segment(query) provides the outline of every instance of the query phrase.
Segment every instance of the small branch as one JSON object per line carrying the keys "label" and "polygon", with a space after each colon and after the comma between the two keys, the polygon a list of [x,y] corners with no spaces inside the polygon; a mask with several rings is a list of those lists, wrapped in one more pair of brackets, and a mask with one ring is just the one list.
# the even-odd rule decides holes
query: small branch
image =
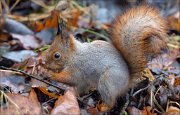
{"label": "small branch", "polygon": [[147,87],[148,89],[150,85],[146,86],[146,87],[141,89],[137,91],[133,94],[133,97],[140,93],[141,92],[147,89]]}
{"label": "small branch", "polygon": [[49,85],[59,89],[63,91],[66,91],[68,89],[62,86],[58,86],[51,83],[42,79],[36,77],[32,75],[30,75],[23,71],[12,68],[8,68],[3,66],[0,66],[0,69],[5,70],[9,70],[17,72],[22,74],[26,76],[37,80],[45,83]]}
{"label": "small branch", "polygon": [[165,111],[161,106],[156,99],[154,94],[151,96],[153,97],[153,101],[157,107],[161,110],[161,112],[165,113]]}
{"label": "small branch", "polygon": [[9,12],[10,14],[11,12],[20,1],[21,0],[16,0],[16,1],[10,9]]}
{"label": "small branch", "polygon": [[0,13],[1,15],[3,11],[2,8],[2,4],[0,0]]}

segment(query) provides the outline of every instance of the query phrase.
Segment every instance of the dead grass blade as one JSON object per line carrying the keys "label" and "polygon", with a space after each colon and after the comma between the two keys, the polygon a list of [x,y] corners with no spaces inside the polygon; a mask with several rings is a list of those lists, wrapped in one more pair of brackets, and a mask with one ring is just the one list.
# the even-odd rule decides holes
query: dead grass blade
{"label": "dead grass blade", "polygon": [[41,0],[31,0],[31,1],[40,6],[47,9],[49,7]]}
{"label": "dead grass blade", "polygon": [[51,14],[46,13],[48,14],[35,14],[24,17],[24,16],[8,15],[5,16],[8,17],[8,18],[16,20],[20,22],[33,21],[35,21],[43,19],[49,16]]}
{"label": "dead grass blade", "polygon": [[16,0],[16,1],[10,9],[8,13],[12,13],[11,12],[15,7],[21,0]]}
{"label": "dead grass blade", "polygon": [[1,0],[1,2],[4,7],[7,13],[8,11],[9,13],[9,8],[6,2],[6,0]]}
{"label": "dead grass blade", "polygon": [[0,14],[2,14],[2,2],[0,0]]}

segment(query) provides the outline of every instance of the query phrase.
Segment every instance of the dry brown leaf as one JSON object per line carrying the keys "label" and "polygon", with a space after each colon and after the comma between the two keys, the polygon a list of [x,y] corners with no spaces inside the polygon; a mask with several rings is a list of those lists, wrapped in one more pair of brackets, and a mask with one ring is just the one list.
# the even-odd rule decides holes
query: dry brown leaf
{"label": "dry brown leaf", "polygon": [[142,112],[140,112],[142,111],[134,107],[128,107],[128,111],[129,115],[141,115]]}
{"label": "dry brown leaf", "polygon": [[176,107],[172,106],[170,106],[165,114],[166,115],[180,115],[180,109]]}
{"label": "dry brown leaf", "polygon": [[60,114],[72,115],[70,114],[79,115],[80,113],[80,111],[79,106],[75,95],[75,91],[72,87],[71,89],[67,91],[64,95],[65,96],[59,97],[60,98],[56,101],[55,106],[51,112],[51,115],[62,115]]}
{"label": "dry brown leaf", "polygon": [[145,71],[145,73],[146,71],[145,76],[148,77],[151,82],[155,80],[155,78],[153,74],[152,73],[149,68],[146,68]]}
{"label": "dry brown leaf", "polygon": [[98,110],[101,112],[105,112],[109,110],[110,110],[110,108],[107,104],[103,103],[99,104],[96,105]]}
{"label": "dry brown leaf", "polygon": [[151,109],[153,109],[149,106],[146,107],[145,106],[141,112],[143,113],[140,115],[153,115],[153,113],[151,113]]}
{"label": "dry brown leaf", "polygon": [[72,11],[71,12],[71,18],[68,19],[68,25],[70,26],[77,27],[78,25],[77,24],[79,17],[80,16],[82,12],[80,10],[76,9]]}
{"label": "dry brown leaf", "polygon": [[4,19],[3,15],[0,14],[0,31],[3,29],[5,20]]}
{"label": "dry brown leaf", "polygon": [[176,86],[180,85],[180,76],[176,78],[175,77],[175,81],[174,86]]}
{"label": "dry brown leaf", "polygon": [[50,13],[52,14],[46,18],[43,23],[39,22],[35,22],[34,25],[35,30],[36,28],[36,32],[38,32],[44,29],[50,28],[54,28],[58,26],[58,20],[60,15],[59,12],[60,11],[54,10]]}
{"label": "dry brown leaf", "polygon": [[5,32],[0,32],[0,43],[5,42],[6,42],[6,43],[12,39],[11,35]]}
{"label": "dry brown leaf", "polygon": [[35,103],[38,103],[38,99],[36,94],[34,90],[35,89],[31,89],[29,96],[28,95],[29,100]]}
{"label": "dry brown leaf", "polygon": [[[43,23],[37,21],[34,23],[34,27],[36,31],[37,32],[41,31],[41,30],[50,28],[54,28],[58,26],[58,22],[60,14],[60,11],[56,10],[52,10],[54,11],[51,11],[51,15],[46,18],[45,19]],[[75,9],[71,11],[70,12],[70,17],[66,17],[68,21],[68,26],[78,27],[77,26],[77,24],[79,17],[80,16],[82,12],[79,10]]]}
{"label": "dry brown leaf", "polygon": [[180,18],[180,12],[178,12],[168,17],[168,22],[170,26],[170,28],[175,30],[179,32],[180,32],[180,21],[179,16]]}
{"label": "dry brown leaf", "polygon": [[37,98],[36,94],[32,91],[31,96],[30,94],[30,98],[17,94],[9,93],[5,94],[5,97],[8,102],[7,103],[9,104],[5,106],[5,105],[1,107],[0,112],[1,113],[16,114],[21,114],[36,115],[40,115],[41,113],[41,107],[37,99]]}

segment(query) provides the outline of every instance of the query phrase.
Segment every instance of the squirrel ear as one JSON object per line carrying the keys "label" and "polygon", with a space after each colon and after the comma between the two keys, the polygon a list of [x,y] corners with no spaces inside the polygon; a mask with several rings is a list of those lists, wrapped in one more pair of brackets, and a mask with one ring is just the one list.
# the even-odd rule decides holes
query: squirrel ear
{"label": "squirrel ear", "polygon": [[60,17],[59,21],[57,33],[57,35],[60,35],[60,38],[63,39],[68,39],[69,37],[69,31],[67,25],[67,23],[61,18]]}

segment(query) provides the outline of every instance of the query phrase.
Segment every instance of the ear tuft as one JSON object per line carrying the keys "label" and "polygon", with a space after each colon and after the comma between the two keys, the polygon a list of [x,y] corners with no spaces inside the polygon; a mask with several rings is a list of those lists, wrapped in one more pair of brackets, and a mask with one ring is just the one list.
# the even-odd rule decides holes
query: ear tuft
{"label": "ear tuft", "polygon": [[57,33],[57,35],[60,35],[62,39],[65,38],[67,38],[69,35],[67,24],[61,17],[59,20],[59,21]]}

